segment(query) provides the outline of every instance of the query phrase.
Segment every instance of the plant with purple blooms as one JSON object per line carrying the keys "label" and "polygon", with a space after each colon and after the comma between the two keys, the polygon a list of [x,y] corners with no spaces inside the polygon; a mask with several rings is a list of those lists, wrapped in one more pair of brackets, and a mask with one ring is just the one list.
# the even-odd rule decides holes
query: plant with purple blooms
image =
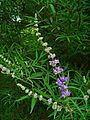
{"label": "plant with purple blooms", "polygon": [[67,87],[66,83],[68,79],[68,77],[62,76],[61,77],[57,79],[56,83],[59,87],[60,91],[61,89],[61,94],[62,98],[65,98],[66,96],[70,96],[71,93],[68,89],[68,85]]}
{"label": "plant with purple blooms", "polygon": [[[54,57],[56,57],[55,53],[53,53],[49,52],[53,49],[52,48],[47,46],[49,44],[45,42],[45,44],[42,40],[37,42],[41,42],[42,46],[45,47],[45,52],[49,54],[48,57],[48,58],[53,60],[49,61],[49,65],[53,67],[53,73],[56,75],[60,76],[57,81],[58,82],[56,82],[59,87],[60,91],[61,89],[61,94],[62,98],[64,98],[68,96],[70,96],[71,93],[68,89],[68,85],[66,88],[66,80],[67,82],[68,78],[64,76],[61,76],[61,73],[65,70],[58,65],[59,64],[59,60]],[[41,37],[41,33],[40,35],[38,31],[37,30],[36,35],[38,38],[39,39],[44,37]],[[37,21],[37,14],[35,14],[35,18]],[[37,27],[36,25],[34,26],[38,28],[39,31],[38,25]],[[35,23],[37,24],[36,21]]]}

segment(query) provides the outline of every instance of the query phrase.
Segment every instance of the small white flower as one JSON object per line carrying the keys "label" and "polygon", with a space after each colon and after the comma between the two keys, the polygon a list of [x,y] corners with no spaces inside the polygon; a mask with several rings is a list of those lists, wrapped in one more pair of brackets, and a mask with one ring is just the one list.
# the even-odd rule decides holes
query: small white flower
{"label": "small white flower", "polygon": [[41,94],[39,97],[40,102],[41,101],[43,100],[43,96]]}
{"label": "small white flower", "polygon": [[34,31],[35,29],[38,33],[39,29],[40,28],[34,28]]}
{"label": "small white flower", "polygon": [[38,42],[43,40],[43,37],[39,37],[37,40]]}
{"label": "small white flower", "polygon": [[25,93],[29,93],[29,89],[27,89],[26,88]]}
{"label": "small white flower", "polygon": [[20,89],[25,90],[25,87],[23,86],[20,87],[22,88]]}
{"label": "small white flower", "polygon": [[37,93],[34,93],[34,98],[37,98],[38,97]]}
{"label": "small white flower", "polygon": [[52,106],[52,109],[57,109],[57,102],[54,102]]}
{"label": "small white flower", "polygon": [[2,55],[0,55],[1,58],[4,58],[4,56]]}
{"label": "small white flower", "polygon": [[47,47],[46,49],[45,47],[45,52],[49,53],[51,49],[52,51],[52,48],[51,47]]}
{"label": "small white flower", "polygon": [[37,31],[36,36],[40,36],[42,34],[38,32]]}
{"label": "small white flower", "polygon": [[1,70],[3,67],[3,65],[1,63],[0,66]]}
{"label": "small white flower", "polygon": [[65,111],[68,112],[70,111],[67,106],[66,108],[65,106]]}
{"label": "small white flower", "polygon": [[11,73],[11,75],[14,79],[15,78],[15,74],[13,73]]}
{"label": "small white flower", "polygon": [[6,58],[2,59],[5,61],[6,61]]}
{"label": "small white flower", "polygon": [[4,61],[8,63],[8,60]]}
{"label": "small white flower", "polygon": [[17,83],[17,86],[21,87],[22,85],[23,84]]}
{"label": "small white flower", "polygon": [[8,68],[4,67],[3,66],[2,71],[6,71],[7,69]]}
{"label": "small white flower", "polygon": [[21,22],[21,20],[20,16],[18,16],[12,15],[12,20],[14,21]]}
{"label": "small white flower", "polygon": [[48,104],[51,104],[52,102],[52,98],[49,98],[48,100]]}
{"label": "small white flower", "polygon": [[37,20],[37,13],[35,13],[35,17]]}
{"label": "small white flower", "polygon": [[11,64],[11,61],[8,61],[8,64]]}
{"label": "small white flower", "polygon": [[87,92],[90,96],[90,89],[88,89]]}
{"label": "small white flower", "polygon": [[45,46],[45,48],[48,44],[49,43],[45,42],[41,44],[43,45],[41,46]]}
{"label": "small white flower", "polygon": [[8,68],[6,71],[6,74],[10,74],[10,70]]}
{"label": "small white flower", "polygon": [[33,25],[36,27],[38,27],[38,24]]}
{"label": "small white flower", "polygon": [[57,105],[59,106],[57,106],[57,111],[61,111],[62,110],[62,106]]}
{"label": "small white flower", "polygon": [[25,90],[25,88],[22,84],[18,83],[17,82],[17,86],[18,86],[23,90]]}
{"label": "small white flower", "polygon": [[33,21],[36,23],[38,23],[38,20]]}
{"label": "small white flower", "polygon": [[16,16],[16,20],[17,22],[21,22],[21,18],[18,16]]}
{"label": "small white flower", "polygon": [[31,90],[28,94],[30,97],[32,95],[32,91]]}
{"label": "small white flower", "polygon": [[54,59],[56,56],[54,52],[54,54],[50,53],[48,56],[49,60],[50,58]]}
{"label": "small white flower", "polygon": [[84,95],[84,100],[87,101],[89,97],[88,95]]}
{"label": "small white flower", "polygon": [[3,56],[1,55],[0,55],[1,58]]}

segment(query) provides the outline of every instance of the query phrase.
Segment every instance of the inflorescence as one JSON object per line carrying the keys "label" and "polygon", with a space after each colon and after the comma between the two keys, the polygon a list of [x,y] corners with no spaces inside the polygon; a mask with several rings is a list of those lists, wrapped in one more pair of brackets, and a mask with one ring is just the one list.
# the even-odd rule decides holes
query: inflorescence
{"label": "inflorescence", "polygon": [[32,96],[36,99],[39,99],[39,101],[44,101],[48,103],[48,105],[51,105],[52,107],[52,109],[59,111],[63,110],[62,109],[62,105],[58,105],[58,104],[55,100],[55,103],[52,98],[46,99],[41,95],[37,95],[39,94],[35,92],[35,93],[24,86],[22,84],[18,83],[17,82],[17,86],[18,86],[27,94],[29,95],[27,96]]}
{"label": "inflorescence", "polygon": [[[48,43],[47,42],[43,42],[43,37],[42,37],[40,32],[39,31],[38,23],[37,14],[35,14],[35,21],[34,21],[35,23],[34,28],[35,26],[34,30],[35,28],[37,39],[37,41],[41,43],[41,44],[44,48],[44,51],[48,54],[49,64],[49,65],[53,67],[53,73],[58,76],[57,81],[56,79],[56,83],[59,88],[60,89],[62,98],[65,98],[66,96],[70,96],[71,93],[68,89],[67,83],[68,79],[68,77],[64,76],[63,73],[64,69],[58,64],[60,64],[59,59],[56,59],[56,54],[51,52],[49,52],[53,49],[50,47],[48,47]],[[33,96],[35,98],[41,100],[39,101],[44,101],[48,103],[48,105],[51,105],[52,107],[52,109],[56,109],[57,111],[61,111],[62,109],[62,105],[60,105],[55,101],[51,98],[47,99],[44,98],[43,95],[38,95],[38,93],[33,93],[35,92],[31,91],[27,88],[21,84],[19,83],[17,83],[17,87],[18,86],[27,94],[29,95],[27,96]],[[11,71],[11,70],[1,64],[0,63],[0,68],[2,73],[5,74],[11,75],[11,77],[16,78],[18,77],[12,72]],[[0,59],[1,57],[4,61],[5,62],[9,65],[13,66],[13,64],[7,59],[2,55],[0,55]]]}
{"label": "inflorescence", "polygon": [[69,78],[63,75],[62,74],[64,70],[61,66],[60,68],[59,62],[60,63],[58,59],[56,59],[56,57],[55,53],[53,53],[49,52],[53,49],[50,47],[48,47],[48,43],[46,42],[41,41],[43,40],[43,36],[42,38],[40,31],[39,33],[38,23],[37,14],[35,14],[35,22],[34,20],[35,26],[34,24],[36,32],[36,36],[38,37],[37,41],[40,42],[43,47],[45,47],[44,51],[47,53],[48,53],[48,58],[52,60],[49,61],[49,65],[53,67],[53,73],[58,76],[60,77],[56,80],[56,83],[58,86],[61,92],[62,99],[63,98],[67,97],[65,96],[70,96],[71,92],[68,90],[68,86],[66,84],[68,79]]}
{"label": "inflorescence", "polygon": [[[47,99],[44,98],[43,95],[37,95],[39,94],[35,92],[35,93],[24,86],[20,83],[17,83],[17,87],[18,86],[27,94],[29,95],[27,96],[32,96],[37,99],[39,99],[39,101],[43,101],[47,102],[47,104],[52,106],[52,109],[59,111],[61,111],[63,107],[61,106],[63,105],[60,105],[55,101],[51,98]],[[13,72],[12,73],[10,69],[6,67],[1,64],[0,63],[0,67],[1,73],[9,75],[13,78],[17,78],[17,77]],[[0,59],[1,57],[4,61],[5,62],[9,65],[14,65],[11,63],[12,62],[7,59],[2,55],[0,55]],[[7,62],[8,61],[10,62]]]}

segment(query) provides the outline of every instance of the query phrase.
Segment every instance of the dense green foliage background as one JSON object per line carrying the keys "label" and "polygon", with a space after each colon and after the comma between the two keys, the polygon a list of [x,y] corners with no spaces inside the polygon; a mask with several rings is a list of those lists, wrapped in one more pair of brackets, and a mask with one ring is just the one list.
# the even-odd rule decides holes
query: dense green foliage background
{"label": "dense green foliage background", "polygon": [[[61,63],[68,71],[71,70],[70,75],[72,79],[79,79],[79,81],[78,85],[81,85],[81,83],[83,87],[85,83],[82,82],[84,79],[83,75],[89,81],[90,75],[89,77],[90,71],[89,69],[90,65],[90,50],[89,23],[90,15],[89,17],[90,11],[90,4],[88,0],[1,0],[0,3],[0,33],[0,53],[4,53],[2,52],[8,53],[8,58],[11,54],[12,55],[12,59],[15,54],[15,49],[17,49],[21,53],[23,57],[27,56],[31,56],[34,60],[35,56],[34,55],[38,47],[38,51],[42,52],[42,47],[39,46],[35,40],[36,39],[33,32],[32,28],[34,24],[34,17],[35,13],[37,13],[39,21],[39,27],[43,37],[44,37],[44,41],[47,41],[54,51],[60,60]],[[7,77],[7,76],[0,74],[0,114],[1,120],[45,120],[49,120],[48,115],[48,111],[46,114],[46,108],[40,103],[38,103],[33,113],[30,118],[29,112],[27,110],[29,101],[24,101],[24,106],[22,102],[20,105],[13,105],[13,101],[18,98],[18,96],[23,93],[18,93],[18,90],[14,84],[15,84],[12,79]],[[17,22],[16,20],[13,20],[13,16],[18,16],[21,18],[21,22]],[[88,84],[84,87],[81,88],[85,91],[87,91],[86,86],[89,90],[90,83],[88,81]],[[77,120],[78,116],[76,113],[76,118]],[[61,119],[65,119],[62,115]],[[60,118],[57,118],[57,120],[60,120]],[[9,106],[11,109],[8,110]],[[87,115],[87,120],[89,115]],[[13,111],[12,108],[12,104],[13,106]],[[38,112],[40,113],[38,116]],[[11,53],[12,51],[13,55]],[[11,96],[9,94],[10,92]]]}

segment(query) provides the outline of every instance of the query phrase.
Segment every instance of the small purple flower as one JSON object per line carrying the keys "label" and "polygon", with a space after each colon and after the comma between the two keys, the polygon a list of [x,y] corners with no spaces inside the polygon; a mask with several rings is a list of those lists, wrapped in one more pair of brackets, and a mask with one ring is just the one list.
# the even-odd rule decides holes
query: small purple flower
{"label": "small purple flower", "polygon": [[71,93],[67,88],[66,92],[65,90],[66,96],[70,96],[71,94]]}
{"label": "small purple flower", "polygon": [[62,76],[61,77],[57,79],[56,83],[58,86],[62,86],[63,88],[63,84],[65,87],[64,83],[68,80],[68,77]]}
{"label": "small purple flower", "polygon": [[62,76],[60,77],[60,81],[65,82],[68,80],[68,77]]}
{"label": "small purple flower", "polygon": [[56,59],[54,60],[55,64],[58,64],[60,62],[58,61],[60,60]]}
{"label": "small purple flower", "polygon": [[62,81],[59,80],[61,79],[57,79],[56,84],[59,86],[63,86],[64,85]]}
{"label": "small purple flower", "polygon": [[53,72],[56,74],[60,73],[64,70],[62,69],[64,68],[57,67],[53,68]]}
{"label": "small purple flower", "polygon": [[49,65],[54,66],[56,66],[57,63],[58,65],[59,61],[60,60],[56,59],[52,61],[49,61]]}
{"label": "small purple flower", "polygon": [[65,96],[70,96],[71,94],[71,93],[67,88],[66,90],[61,92],[62,99],[63,98],[67,97]]}
{"label": "small purple flower", "polygon": [[63,85],[58,88],[61,90],[61,91],[69,89],[68,88],[68,86],[63,84]]}
{"label": "small purple flower", "polygon": [[63,90],[61,93],[62,98],[65,98],[65,92]]}
{"label": "small purple flower", "polygon": [[57,65],[55,63],[55,61],[49,61],[49,65],[53,66]]}

